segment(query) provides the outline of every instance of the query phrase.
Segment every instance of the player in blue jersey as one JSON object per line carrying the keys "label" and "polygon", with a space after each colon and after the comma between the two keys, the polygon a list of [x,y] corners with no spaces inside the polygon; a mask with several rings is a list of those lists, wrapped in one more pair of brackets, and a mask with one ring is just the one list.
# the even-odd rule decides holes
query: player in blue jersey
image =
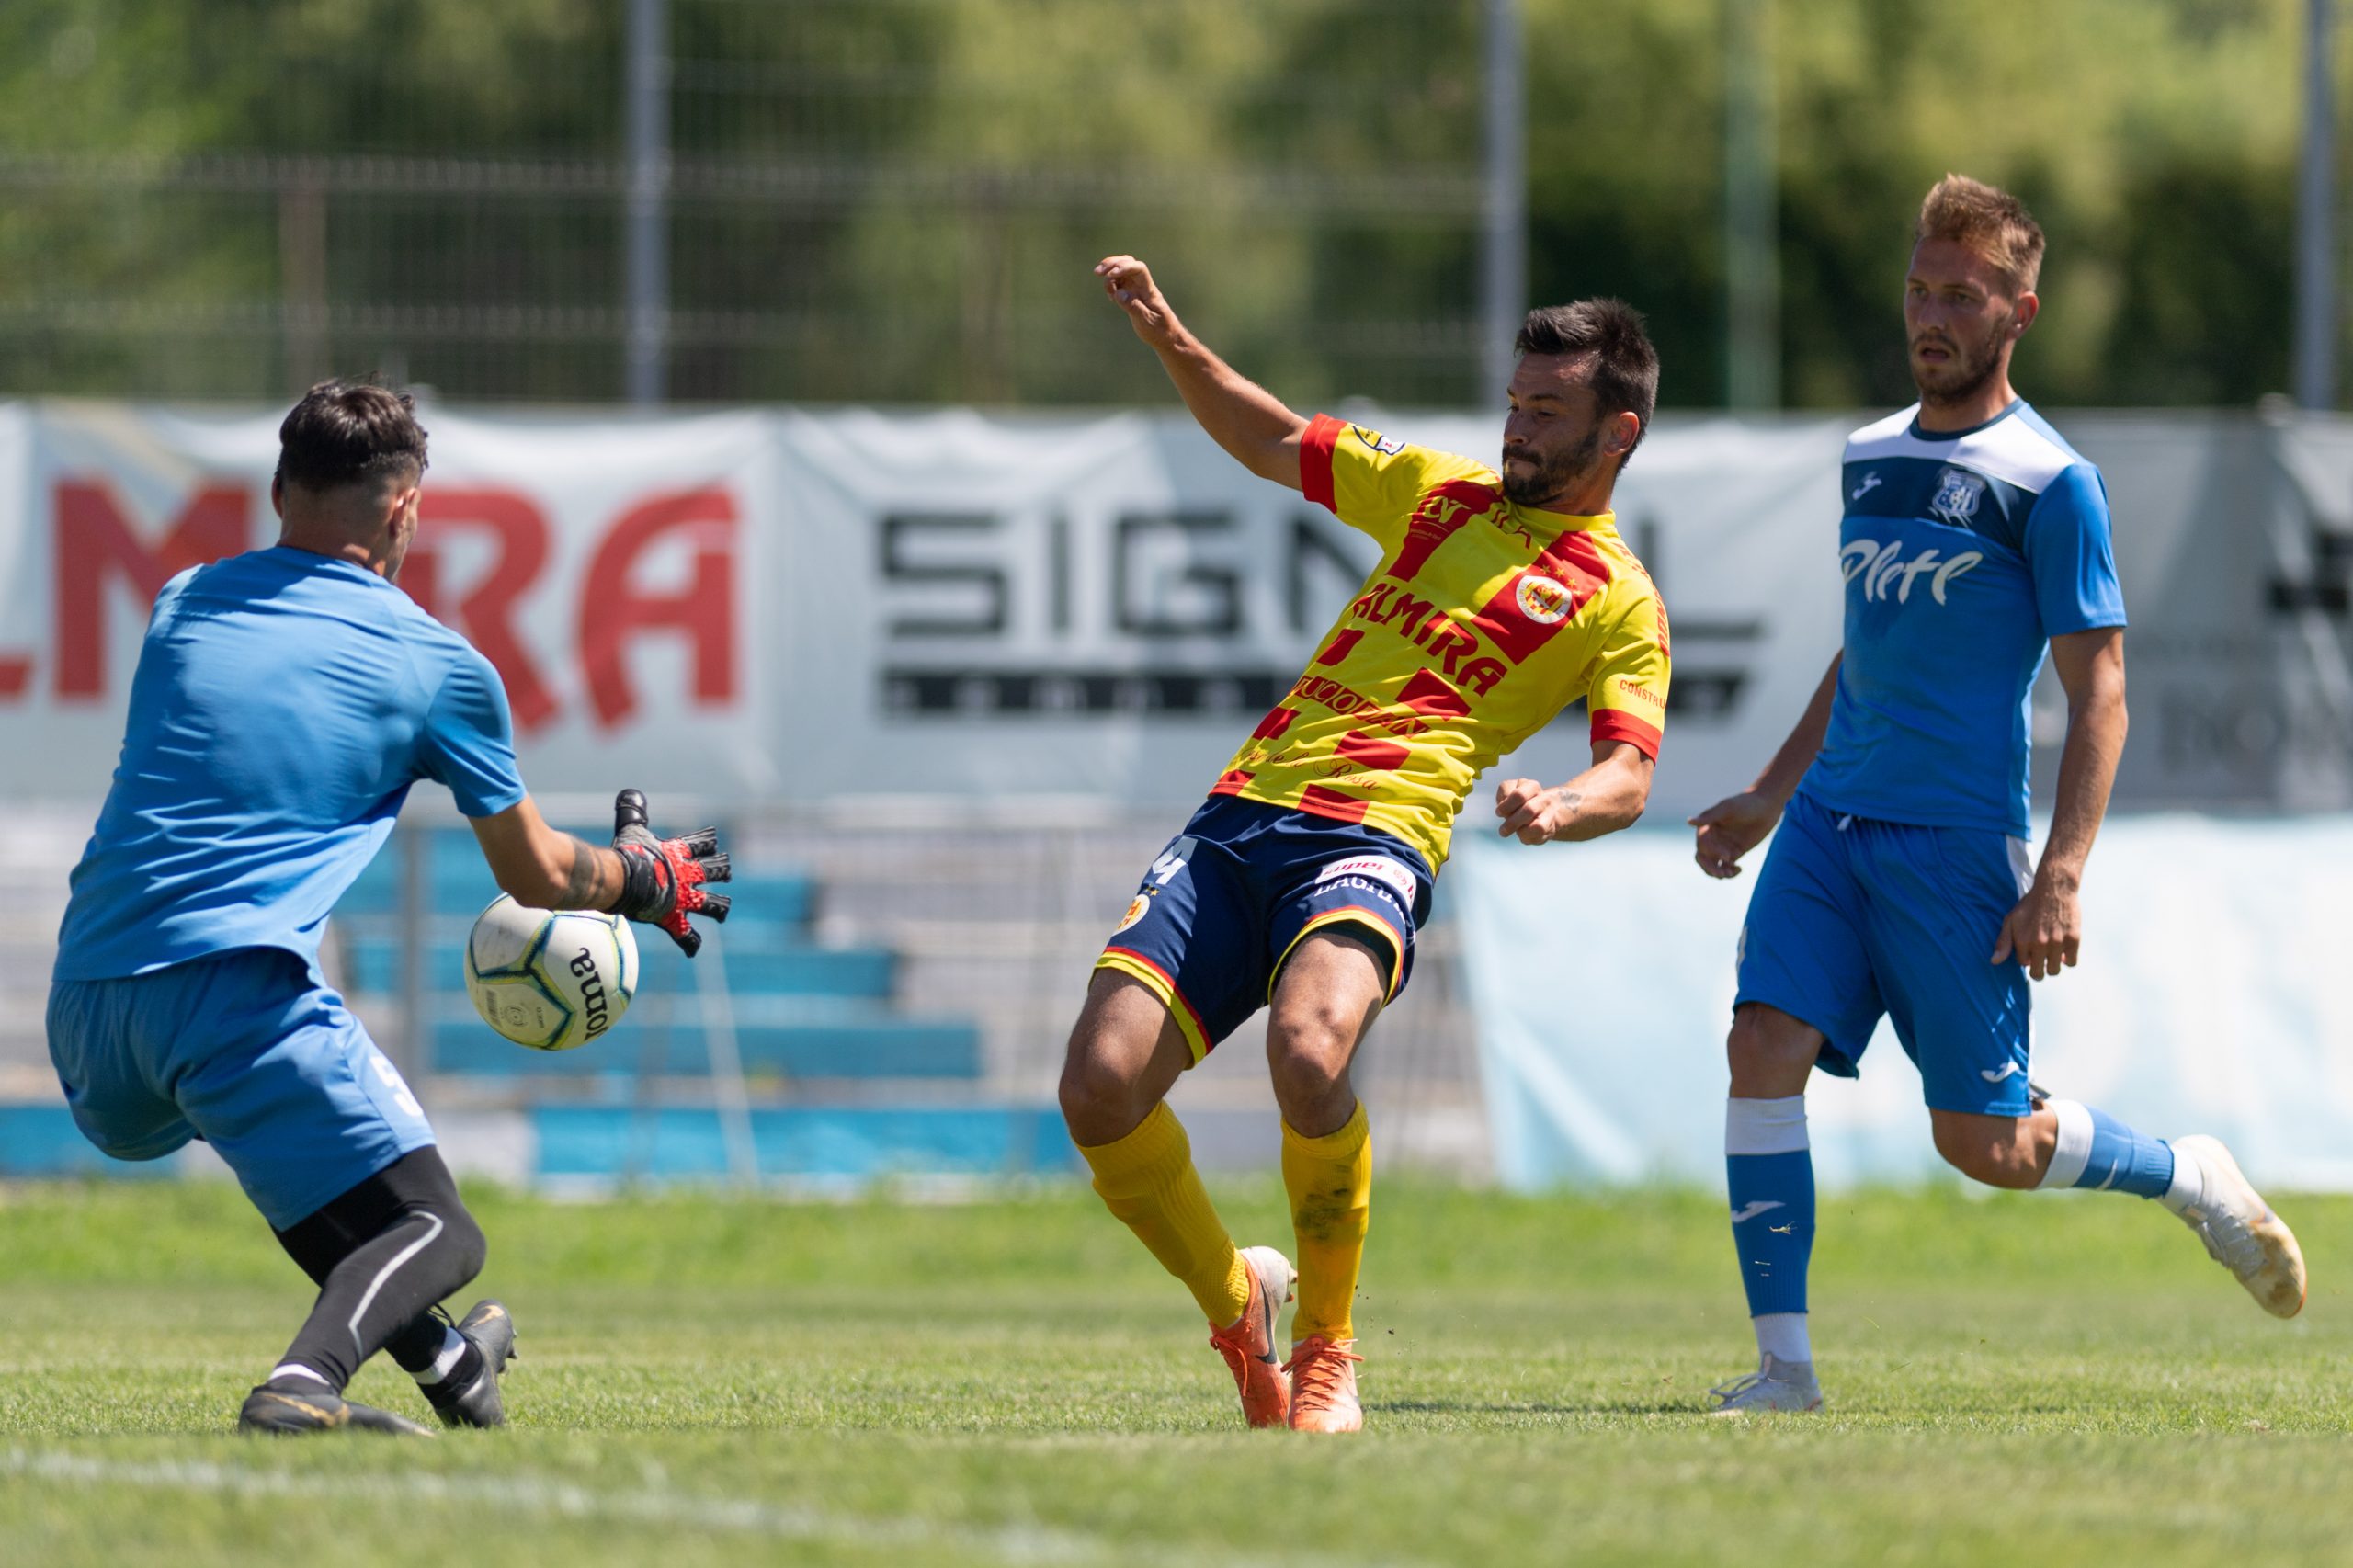
{"label": "player in blue jersey", "polygon": [[122,756],[95,832],[73,879],[47,1015],[51,1051],[75,1122],[97,1147],[121,1160],[155,1160],[199,1138],[210,1142],[320,1294],[306,1324],[240,1413],[241,1429],[285,1433],[347,1427],[423,1434],[423,1426],[341,1398],[359,1365],[381,1347],[414,1376],[445,1425],[499,1426],[505,1418],[497,1381],[513,1346],[513,1323],[494,1301],[452,1324],[438,1306],[481,1270],[485,1250],[410,1088],[317,971],[317,951],[327,914],[386,839],[413,782],[440,781],[472,822],[498,885],[526,905],[607,910],[661,926],[692,953],[691,912],[724,918],[725,898],[702,890],[729,873],[710,833],[661,841],[644,826],[642,796],[623,790],[613,848],[595,847],[545,825],[518,778],[504,687],[487,660],[392,585],[416,527],[426,441],[405,393],[331,381],[313,388],[285,419],[272,497],[283,525],[278,545],[180,573],[158,595],[133,682]]}
{"label": "player in blue jersey", "polygon": [[[1948,176],[1923,202],[1905,287],[1904,313],[1917,405],[1855,433],[1845,450],[1840,561],[1847,585],[1843,648],[1790,738],[1750,788],[1693,817],[1699,866],[1722,879],[1779,824],[1751,900],[1738,960],[1725,1148],[1733,1233],[1760,1354],[1759,1371],[1715,1391],[1722,1413],[1811,1410],[1822,1403],[1805,1315],[1815,1200],[1802,1094],[1813,1070],[1851,1077],[1882,1013],[1920,1070],[1937,1151],[1969,1177],[1997,1187],[2110,1187],[2157,1200],[2183,1219],[2269,1312],[2290,1317],[2304,1301],[2304,1266],[2294,1238],[2211,1137],[2158,1141],[2083,1104],[2047,1096],[2029,1081],[2029,985],[2076,963],[2082,926],[2078,890],[2126,735],[2122,605],[2101,477],[2010,388],[2010,356],[2036,316],[2043,234],[2016,198],[1971,179]],[[2048,649],[2071,710],[2048,843],[2029,870],[2028,701]]]}

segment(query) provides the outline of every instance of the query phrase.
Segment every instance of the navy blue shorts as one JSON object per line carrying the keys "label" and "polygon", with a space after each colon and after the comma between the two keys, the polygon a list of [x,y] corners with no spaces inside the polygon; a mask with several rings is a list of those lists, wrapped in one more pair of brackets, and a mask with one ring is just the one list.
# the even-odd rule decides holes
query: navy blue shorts
{"label": "navy blue shorts", "polygon": [[1925,1102],[1938,1110],[2006,1116],[2029,1115],[2029,983],[2020,964],[1990,962],[2003,924],[2030,881],[2024,842],[1995,831],[1902,824],[1841,815],[1800,794],[1790,801],[1752,897],[1740,943],[1736,1004],[1764,1003],[1821,1031],[1827,1039],[1817,1066],[1851,1078],[1882,1013],[1922,1074]]}
{"label": "navy blue shorts", "polygon": [[335,993],[298,955],[278,949],[245,948],[128,978],[60,982],[51,990],[46,1019],[51,1057],[74,1118],[85,1137],[105,1153],[129,1162],[158,1159],[199,1138],[212,1145],[273,1229],[285,1230],[410,1152],[436,1142],[425,1115],[403,1079]]}
{"label": "navy blue shorts", "polygon": [[1422,857],[1400,840],[1374,829],[1234,797],[1211,797],[1154,860],[1097,965],[1131,975],[1160,997],[1185,1035],[1196,1062],[1269,1001],[1282,964],[1302,939],[1318,929],[1345,929],[1382,953],[1387,971],[1386,997],[1393,1000],[1411,976],[1415,933],[1428,917],[1432,875]]}

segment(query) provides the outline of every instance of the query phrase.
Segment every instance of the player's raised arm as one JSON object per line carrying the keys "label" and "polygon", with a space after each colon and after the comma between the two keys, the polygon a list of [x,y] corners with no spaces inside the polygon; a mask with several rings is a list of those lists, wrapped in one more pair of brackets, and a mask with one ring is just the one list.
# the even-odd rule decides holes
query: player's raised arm
{"label": "player's raised arm", "polygon": [[1687,820],[1696,831],[1696,862],[1711,876],[1726,880],[1740,875],[1739,859],[1769,835],[1821,747],[1826,732],[1843,654],[1835,657],[1796,726],[1763,772],[1745,791],[1724,799]]}
{"label": "player's raised arm", "polygon": [[1497,785],[1495,813],[1501,820],[1498,834],[1532,846],[1552,841],[1584,842],[1631,826],[1644,811],[1654,774],[1654,760],[1630,741],[1603,741],[1593,745],[1593,767],[1565,783],[1549,790],[1531,778],[1506,779]]}
{"label": "player's raised arm", "polygon": [[1295,490],[1302,489],[1299,445],[1310,423],[1262,388],[1234,371],[1183,326],[1142,260],[1122,255],[1107,257],[1095,267],[1108,297],[1123,310],[1138,336],[1154,349],[1195,420],[1227,452],[1253,472]]}
{"label": "player's raised arm", "polygon": [[648,827],[644,796],[627,789],[617,798],[614,847],[599,847],[548,825],[529,796],[506,811],[471,822],[497,884],[518,903],[534,908],[601,910],[664,928],[690,957],[699,949],[701,937],[687,921],[691,913],[723,922],[730,909],[727,896],[704,891],[706,884],[730,880],[729,856],[718,850],[716,829],[703,829],[678,838],[658,839]]}

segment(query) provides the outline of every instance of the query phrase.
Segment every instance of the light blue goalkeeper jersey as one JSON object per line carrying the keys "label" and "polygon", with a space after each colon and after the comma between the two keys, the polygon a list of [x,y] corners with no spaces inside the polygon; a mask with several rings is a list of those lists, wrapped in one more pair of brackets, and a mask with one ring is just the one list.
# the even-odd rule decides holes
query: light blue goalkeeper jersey
{"label": "light blue goalkeeper jersey", "polygon": [[157,597],[131,692],[125,740],[110,791],[73,881],[53,976],[62,982],[132,976],[233,949],[276,948],[313,962],[328,913],[385,841],[412,783],[424,778],[446,784],[468,817],[492,816],[523,800],[504,686],[486,658],[381,576],[351,563],[281,545],[194,568],[173,578]]}

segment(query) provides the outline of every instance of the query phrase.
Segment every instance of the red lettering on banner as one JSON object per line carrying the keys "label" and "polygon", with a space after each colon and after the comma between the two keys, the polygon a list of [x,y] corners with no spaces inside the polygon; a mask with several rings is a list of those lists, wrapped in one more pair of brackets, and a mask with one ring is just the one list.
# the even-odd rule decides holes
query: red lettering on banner
{"label": "red lettering on banner", "polygon": [[[705,488],[647,500],[625,514],[601,543],[589,565],[582,594],[579,646],[591,699],[599,723],[608,729],[624,722],[638,707],[626,665],[626,646],[638,634],[659,630],[685,634],[693,653],[693,697],[699,705],[728,701],[737,695],[734,659],[734,547],[737,516],[733,499],[723,489]],[[631,574],[648,551],[673,535],[684,535],[695,543],[688,585],[676,593],[653,594],[632,586]]]}
{"label": "red lettering on banner", "polygon": [[534,586],[545,567],[550,549],[550,528],[544,515],[529,498],[507,489],[426,487],[421,500],[422,526],[440,533],[465,528],[488,532],[495,540],[495,558],[490,571],[452,608],[441,604],[440,558],[421,533],[404,567],[400,585],[430,614],[460,632],[494,665],[506,687],[516,723],[525,733],[538,730],[557,717],[559,705],[513,623],[517,602]]}
{"label": "red lettering on banner", "polygon": [[119,574],[141,602],[150,604],[166,582],[182,571],[247,549],[251,495],[245,485],[223,483],[206,485],[189,498],[152,549],[139,538],[102,480],[60,481],[55,488],[53,614],[57,644],[54,690],[59,697],[98,698],[107,688],[106,586],[108,574]]}

